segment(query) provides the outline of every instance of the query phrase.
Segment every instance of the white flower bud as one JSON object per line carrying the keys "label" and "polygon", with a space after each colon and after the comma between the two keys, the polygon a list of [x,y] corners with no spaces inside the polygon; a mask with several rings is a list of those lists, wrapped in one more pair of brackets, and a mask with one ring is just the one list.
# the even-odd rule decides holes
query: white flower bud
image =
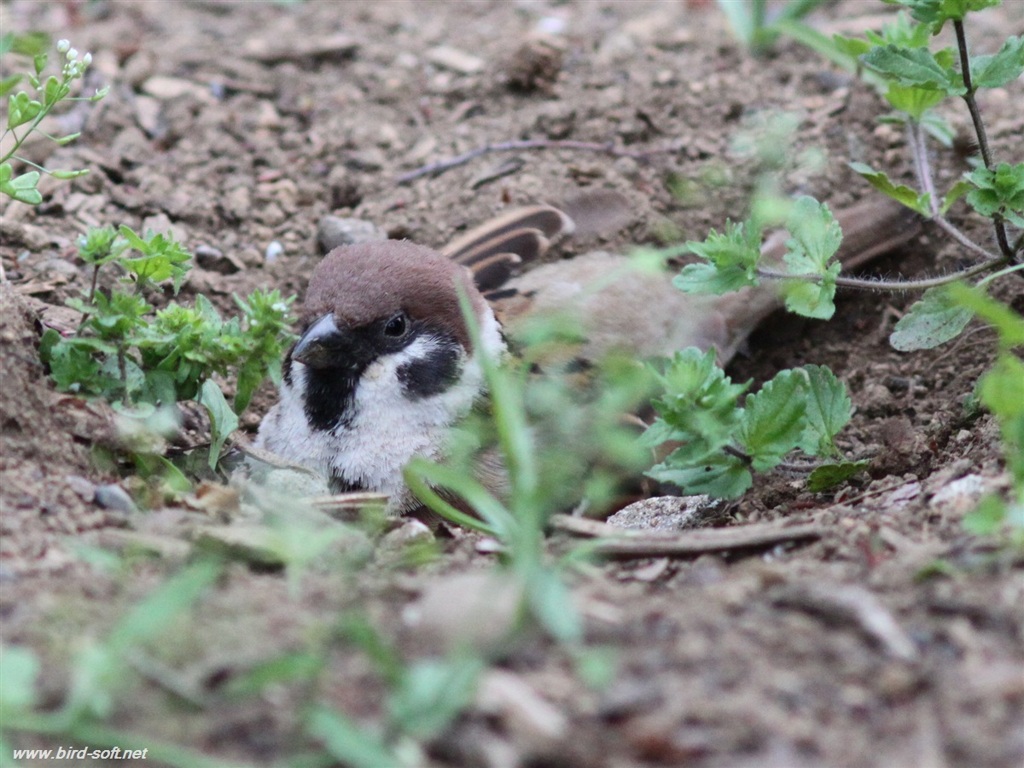
{"label": "white flower bud", "polygon": [[67,52],[70,47],[70,42],[66,39],[60,39],[57,44],[57,48],[58,52],[63,53]]}
{"label": "white flower bud", "polygon": [[75,48],[71,48],[66,52],[66,57],[68,61],[75,61],[78,57],[78,52]]}
{"label": "white flower bud", "polygon": [[82,63],[86,68],[90,65],[92,61],[92,56],[90,52],[86,52],[82,59]]}

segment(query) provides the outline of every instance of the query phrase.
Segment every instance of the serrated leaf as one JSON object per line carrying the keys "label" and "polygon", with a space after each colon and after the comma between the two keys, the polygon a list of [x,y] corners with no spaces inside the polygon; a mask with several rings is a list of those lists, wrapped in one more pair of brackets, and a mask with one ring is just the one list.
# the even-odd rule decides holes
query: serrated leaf
{"label": "serrated leaf", "polygon": [[835,287],[835,279],[841,268],[838,262],[830,262],[842,240],[841,229],[826,205],[804,195],[795,201],[787,221],[787,228],[792,236],[786,244],[788,250],[783,259],[788,273],[799,279],[785,280],[781,289],[788,309],[803,316],[825,319],[830,318],[836,309],[833,302]]}
{"label": "serrated leaf", "polygon": [[799,444],[800,449],[810,455],[821,456],[836,455],[838,452],[835,446],[834,438],[850,420],[852,413],[852,404],[846,388],[829,368],[816,365],[806,365],[801,369],[806,376],[806,393],[807,408],[805,416],[806,425]]}
{"label": "serrated leaf", "polygon": [[720,294],[757,284],[756,270],[760,255],[760,231],[749,222],[739,224],[728,222],[723,233],[712,230],[704,241],[693,241],[686,243],[687,250],[706,260],[707,264],[687,265],[674,280],[675,286],[688,293],[705,293]]}
{"label": "serrated leaf", "polygon": [[946,21],[962,21],[967,13],[998,5],[1002,0],[884,0],[890,3],[894,2],[909,8],[914,19],[929,26],[933,34],[939,34]]}
{"label": "serrated leaf", "polygon": [[684,293],[718,295],[738,290],[757,283],[748,278],[746,271],[737,267],[720,268],[709,264],[688,264],[673,279],[673,285]]}
{"label": "serrated leaf", "polygon": [[791,235],[787,245],[791,254],[802,264],[808,265],[807,272],[816,273],[823,272],[838,249],[842,239],[841,229],[827,206],[808,196],[801,196],[796,199],[787,220],[787,228]]}
{"label": "serrated leaf", "polygon": [[807,409],[806,391],[804,387],[805,378],[799,371],[787,370],[779,373],[756,393],[747,396],[742,420],[737,435],[743,449],[751,459],[753,468],[758,471],[767,471],[777,466],[784,456],[799,444],[805,427],[805,416]]}
{"label": "serrated leaf", "polygon": [[898,202],[925,216],[931,216],[929,205],[930,197],[927,193],[920,194],[916,191],[904,185],[893,183],[884,172],[878,171],[869,165],[858,162],[849,162],[849,167],[868,181],[872,186]]}
{"label": "serrated leaf", "polygon": [[788,311],[806,317],[824,320],[831,319],[835,312],[834,296],[835,292],[835,279],[840,271],[840,265],[836,264],[829,267],[824,278],[819,284],[808,280],[788,280],[784,282],[781,291]]}
{"label": "serrated leaf", "polygon": [[896,350],[905,352],[933,348],[954,338],[960,334],[973,317],[973,312],[956,302],[946,288],[943,286],[927,290],[919,301],[913,304],[906,314],[898,321],[889,339],[891,346]]}
{"label": "serrated leaf", "polygon": [[672,467],[662,463],[652,468],[646,474],[656,480],[673,484],[679,487],[687,494],[707,494],[717,498],[733,499],[739,497],[752,486],[752,475],[741,459],[730,455],[717,453],[708,456],[700,465],[684,467]]}
{"label": "serrated leaf", "polygon": [[998,213],[1005,215],[1012,212],[1024,212],[1024,163],[1010,164],[1001,162],[994,170],[979,168],[972,172],[968,178],[977,188],[967,193],[967,202],[983,215],[990,217]]}
{"label": "serrated leaf", "polygon": [[843,462],[822,465],[813,470],[808,478],[807,487],[809,491],[816,493],[830,489],[844,482],[867,468],[871,462],[865,461]]}
{"label": "serrated leaf", "polygon": [[219,386],[214,381],[207,379],[201,386],[198,400],[208,411],[211,421],[211,446],[209,462],[210,469],[215,469],[222,447],[229,436],[238,426],[239,422],[238,417],[228,404]]}
{"label": "serrated leaf", "polygon": [[949,95],[961,95],[967,92],[959,73],[950,67],[945,67],[933,53],[925,48],[908,48],[889,44],[883,47],[875,47],[861,58],[865,66],[902,85],[937,90]]}
{"label": "serrated leaf", "polygon": [[1024,38],[1016,36],[1008,38],[999,51],[995,54],[972,57],[970,61],[973,85],[977,88],[997,88],[1019,78],[1024,71]]}
{"label": "serrated leaf", "polygon": [[885,98],[894,108],[909,115],[916,122],[921,122],[929,109],[942,102],[947,96],[941,91],[912,86],[908,86],[898,83],[889,83],[885,91]]}

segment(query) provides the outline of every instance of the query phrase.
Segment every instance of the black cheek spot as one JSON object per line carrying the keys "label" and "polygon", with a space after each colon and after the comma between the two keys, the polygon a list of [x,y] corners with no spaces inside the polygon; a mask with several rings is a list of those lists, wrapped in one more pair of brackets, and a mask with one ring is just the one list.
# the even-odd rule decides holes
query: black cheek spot
{"label": "black cheek spot", "polygon": [[458,348],[456,342],[435,348],[425,357],[407,363],[398,368],[397,377],[409,399],[415,400],[439,394],[447,390],[457,380],[460,370]]}

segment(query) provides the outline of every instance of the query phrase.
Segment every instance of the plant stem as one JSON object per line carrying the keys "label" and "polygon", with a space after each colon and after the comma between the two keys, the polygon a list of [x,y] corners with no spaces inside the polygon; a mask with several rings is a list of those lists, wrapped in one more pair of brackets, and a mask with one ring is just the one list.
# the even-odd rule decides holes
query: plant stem
{"label": "plant stem", "polygon": [[722,450],[728,455],[732,456],[741,460],[744,464],[748,466],[752,465],[752,457],[748,454],[730,445],[725,445]]}
{"label": "plant stem", "polygon": [[[975,97],[975,89],[972,80],[967,44],[962,20],[953,22],[957,41],[963,79],[966,91],[963,95],[972,119],[983,163],[988,170],[993,170],[993,164],[986,132]],[[1016,251],[1009,243],[1004,221],[1001,215],[997,213],[992,216],[997,240],[1001,251],[1007,259],[1015,258]]]}
{"label": "plant stem", "polygon": [[[967,279],[1001,267],[1009,262],[1007,258],[995,257],[966,269],[947,275],[915,280],[890,281],[878,279],[865,278],[835,277],[836,287],[897,292],[912,290],[921,290]],[[760,268],[756,271],[759,277],[775,280],[796,280],[817,283],[823,282],[823,276],[814,274],[791,274]]]}
{"label": "plant stem", "polygon": [[941,214],[930,165],[927,156],[924,131],[920,124],[908,124],[908,135],[907,139],[911,152],[918,181],[924,192],[928,193],[932,221],[957,242],[969,250],[989,260],[1000,258],[973,241]]}

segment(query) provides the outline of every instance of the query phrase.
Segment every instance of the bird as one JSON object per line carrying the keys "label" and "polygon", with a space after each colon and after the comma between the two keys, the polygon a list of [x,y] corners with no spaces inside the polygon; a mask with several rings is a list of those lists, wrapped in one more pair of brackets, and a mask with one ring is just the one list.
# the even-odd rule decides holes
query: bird
{"label": "bird", "polygon": [[[782,304],[775,287],[769,283],[722,296],[689,296],[671,285],[671,269],[654,272],[631,269],[629,257],[600,251],[538,264],[553,242],[573,233],[576,220],[561,207],[541,204],[515,209],[482,224],[438,250],[404,240],[375,241],[335,247],[313,268],[299,316],[300,336],[284,357],[278,400],[261,421],[254,446],[325,477],[332,492],[367,491],[388,495],[391,514],[417,516],[424,507],[403,482],[403,467],[415,456],[442,461],[449,432],[486,398],[483,356],[499,360],[509,355],[509,341],[530,319],[568,312],[581,322],[584,338],[573,354],[584,364],[620,349],[638,357],[669,356],[685,347],[715,348],[721,365],[729,361],[761,321]],[[851,207],[835,214],[845,236],[838,256],[846,267],[860,264],[909,240],[919,229],[904,207],[883,199]],[[762,252],[770,259],[781,259],[785,238],[775,235],[767,239]],[[467,298],[479,334],[472,336],[460,308],[460,293]]]}

